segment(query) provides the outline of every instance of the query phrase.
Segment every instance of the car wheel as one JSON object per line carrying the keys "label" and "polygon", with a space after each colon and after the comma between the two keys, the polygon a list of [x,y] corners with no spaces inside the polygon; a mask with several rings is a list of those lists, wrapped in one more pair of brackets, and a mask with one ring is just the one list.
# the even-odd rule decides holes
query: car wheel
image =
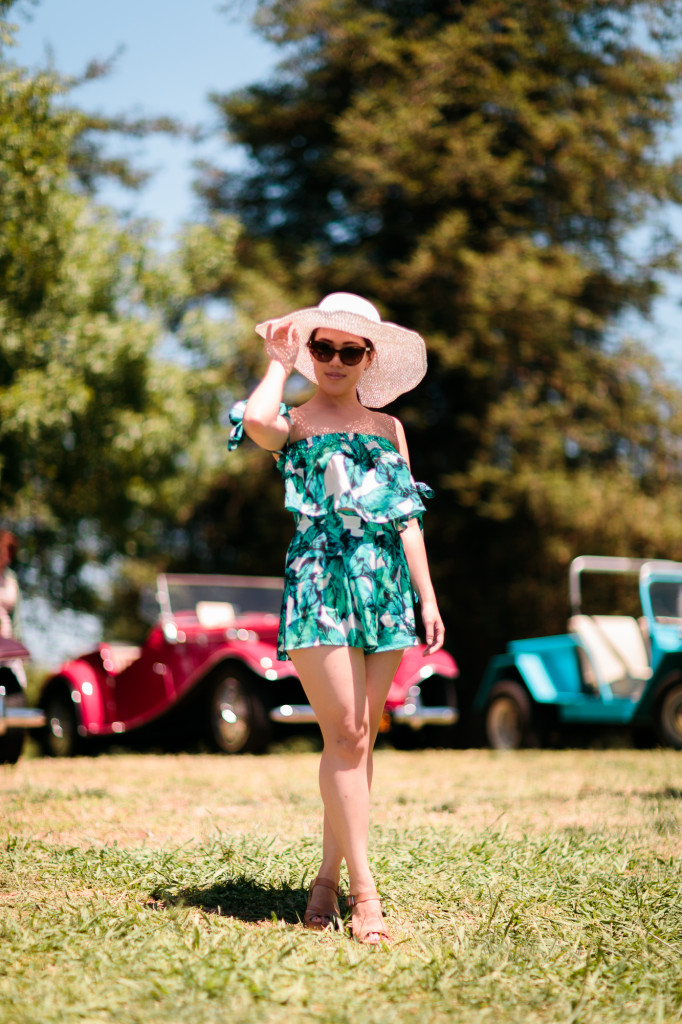
{"label": "car wheel", "polygon": [[41,744],[46,755],[53,757],[73,757],[79,752],[82,745],[78,730],[78,720],[69,689],[66,685],[59,685],[49,691],[43,703],[43,707],[46,717],[46,724],[42,732]]}
{"label": "car wheel", "polygon": [[267,748],[270,730],[264,704],[256,691],[257,679],[240,666],[230,666],[214,681],[209,695],[208,714],[209,738],[216,749],[228,754],[251,753],[263,753]]}
{"label": "car wheel", "polygon": [[677,683],[669,688],[664,695],[659,707],[657,727],[658,735],[661,742],[677,750],[682,750],[682,683]]}
{"label": "car wheel", "polygon": [[[8,729],[6,733],[0,736],[0,764],[16,764],[22,752],[25,736],[25,729]],[[5,698],[5,707],[10,708],[19,708],[27,706],[23,692],[19,692],[9,693]]]}
{"label": "car wheel", "polygon": [[485,717],[485,731],[487,741],[491,748],[499,750],[510,750],[536,745],[537,739],[533,731],[533,708],[530,696],[522,685],[513,681],[502,681],[493,686],[488,702]]}

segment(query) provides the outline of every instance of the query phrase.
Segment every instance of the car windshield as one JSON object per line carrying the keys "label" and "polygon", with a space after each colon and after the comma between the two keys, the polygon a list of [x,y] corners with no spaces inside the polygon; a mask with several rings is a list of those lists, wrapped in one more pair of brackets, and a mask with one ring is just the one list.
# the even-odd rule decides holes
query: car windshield
{"label": "car windshield", "polygon": [[196,612],[198,605],[228,605],[235,616],[250,612],[280,614],[283,584],[280,579],[268,577],[251,577],[167,575],[159,578],[159,598],[161,607],[172,614],[183,612]]}
{"label": "car windshield", "polygon": [[663,623],[677,624],[682,622],[682,580],[672,580],[666,581],[658,580],[651,583],[650,592],[653,613],[656,620]]}

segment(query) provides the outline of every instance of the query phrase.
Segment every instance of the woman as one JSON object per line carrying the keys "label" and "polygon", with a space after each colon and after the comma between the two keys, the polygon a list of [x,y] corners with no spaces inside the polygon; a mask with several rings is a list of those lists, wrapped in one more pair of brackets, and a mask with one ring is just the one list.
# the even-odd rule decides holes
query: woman
{"label": "woman", "polygon": [[[424,342],[418,334],[382,320],[372,303],[350,293],[333,293],[317,306],[257,325],[270,361],[263,379],[243,407],[243,429],[258,445],[274,453],[285,482],[285,506],[295,513],[296,531],[287,554],[278,657],[292,660],[320,726],[324,743],[320,767],[320,786],[324,807],[322,864],[310,890],[303,924],[317,930],[339,926],[338,885],[342,860],[348,868],[352,935],[360,942],[372,944],[390,941],[368,860],[369,798],[372,779],[372,754],[388,690],[405,648],[417,644],[412,589],[418,594],[429,654],[442,647],[444,631],[429,573],[419,518],[430,489],[412,479],[404,430],[397,419],[376,410],[420,382],[427,368]],[[318,385],[313,397],[291,411],[281,404],[285,382],[294,368]],[[234,409],[232,448],[241,440],[241,410]]]}
{"label": "woman", "polygon": [[[0,637],[21,640],[20,610],[21,606],[21,595],[16,575],[10,567],[16,555],[18,547],[16,538],[10,531],[2,529],[0,533]],[[26,676],[22,661],[18,658],[2,663],[12,670],[20,684],[25,688],[26,684]]]}

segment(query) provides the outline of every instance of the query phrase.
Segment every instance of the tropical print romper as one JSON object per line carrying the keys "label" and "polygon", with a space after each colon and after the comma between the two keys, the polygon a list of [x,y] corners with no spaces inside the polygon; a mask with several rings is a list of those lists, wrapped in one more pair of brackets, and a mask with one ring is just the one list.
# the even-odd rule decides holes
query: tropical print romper
{"label": "tropical print romper", "polygon": [[[285,507],[293,513],[297,528],[286,555],[283,602],[278,640],[278,660],[287,660],[287,650],[323,645],[357,646],[368,653],[401,649],[417,644],[413,595],[400,534],[411,518],[420,518],[425,508],[421,498],[433,496],[427,485],[414,481],[406,462],[388,439],[379,435],[356,433],[327,433],[288,443],[276,456],[278,468],[284,480]],[[242,441],[244,401],[238,403],[229,414],[233,427],[227,447],[233,449]],[[288,407],[282,406],[281,415],[289,415]]]}

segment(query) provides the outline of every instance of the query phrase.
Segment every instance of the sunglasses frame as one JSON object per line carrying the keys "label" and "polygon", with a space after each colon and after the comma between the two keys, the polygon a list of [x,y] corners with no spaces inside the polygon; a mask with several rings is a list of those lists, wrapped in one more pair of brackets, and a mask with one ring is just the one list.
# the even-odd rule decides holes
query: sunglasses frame
{"label": "sunglasses frame", "polygon": [[[334,356],[338,354],[343,365],[348,366],[358,366],[366,353],[372,351],[371,347],[367,345],[363,347],[359,345],[349,345],[338,348],[334,347],[331,342],[324,339],[314,339],[309,341],[307,346],[313,359],[322,363],[329,363],[333,360]],[[332,353],[326,358],[315,353],[315,346],[324,346],[327,351]],[[351,361],[344,357],[344,353],[352,354]],[[361,355],[355,359],[355,354],[361,351]]]}

